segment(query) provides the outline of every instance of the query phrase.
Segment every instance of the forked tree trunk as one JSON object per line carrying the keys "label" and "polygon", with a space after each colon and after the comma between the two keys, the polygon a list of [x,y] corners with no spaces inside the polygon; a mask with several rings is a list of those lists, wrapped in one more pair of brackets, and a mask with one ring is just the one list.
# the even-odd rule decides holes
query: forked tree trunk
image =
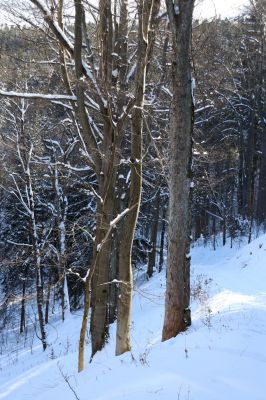
{"label": "forked tree trunk", "polygon": [[[120,151],[122,138],[121,134],[126,117],[121,118],[114,126],[113,122],[115,118],[112,114],[112,103],[102,107],[101,114],[104,120],[103,139],[100,156],[95,155],[95,170],[98,180],[98,190],[100,198],[97,208],[96,234],[94,254],[91,268],[85,284],[85,306],[82,327],[80,337],[79,372],[84,368],[84,344],[88,314],[90,306],[90,293],[92,289],[92,313],[91,322],[92,356],[104,346],[108,334],[109,316],[108,298],[109,292],[108,286],[110,265],[110,255],[112,247],[112,237],[108,234],[115,211],[115,187],[117,170],[121,156]],[[114,60],[113,52],[114,44],[121,48],[118,50],[120,63],[119,76],[120,85],[117,97],[118,115],[124,114],[129,115],[125,111],[125,100],[129,102],[125,95],[126,84],[123,82],[127,72],[127,1],[121,1],[120,39],[116,41],[113,35],[113,17],[110,0],[99,0],[99,11],[100,15],[98,32],[101,46],[101,56],[99,70],[101,85],[108,100],[114,88],[112,72]],[[75,20],[75,59],[76,65],[79,118],[83,129],[83,134],[90,129],[86,124],[87,115],[84,109],[84,95],[82,87],[82,63],[81,59],[82,47],[82,35],[81,18],[82,0],[75,0],[76,15]],[[126,33],[122,39],[123,29]],[[79,112],[83,107],[83,113]],[[94,143],[94,147],[99,146]]]}
{"label": "forked tree trunk", "polygon": [[[90,307],[92,303],[92,310],[90,329],[92,341],[92,350],[91,359],[96,352],[102,349],[106,341],[108,334],[108,283],[109,275],[110,255],[112,242],[111,237],[108,233],[113,216],[114,204],[114,188],[116,171],[112,170],[111,176],[106,170],[106,175],[104,175],[103,180],[100,184],[100,195],[102,195],[103,203],[99,199],[97,207],[96,231],[92,261],[89,274],[85,281],[84,294],[84,307],[83,320],[80,335],[78,369],[80,373],[84,368],[84,353],[87,324]],[[92,302],[91,301],[91,293],[92,295]]]}
{"label": "forked tree trunk", "polygon": [[164,325],[162,335],[162,340],[170,339],[186,329],[190,322],[189,299],[189,282],[190,258],[189,254],[190,240],[190,197],[191,175],[192,134],[193,124],[193,106],[190,58],[190,50],[193,8],[194,0],[165,0],[169,17],[172,34],[173,54],[172,67],[173,95],[170,120],[169,147],[169,214],[167,276]]}
{"label": "forked tree trunk", "polygon": [[[80,335],[79,347],[78,366],[78,372],[82,371],[84,368],[84,358],[85,340],[87,324],[88,316],[90,308],[91,302],[92,279],[94,275],[96,269],[99,265],[99,261],[106,250],[106,244],[110,242],[110,239],[112,231],[115,226],[115,222],[111,222],[108,229],[105,231],[105,235],[106,236],[102,237],[102,232],[98,229],[97,231],[98,235],[101,234],[100,238],[96,238],[94,243],[93,260],[90,268],[85,278],[84,297],[84,310],[81,330]],[[125,212],[120,214],[114,221],[118,223],[121,218],[129,211],[126,208]],[[91,359],[94,354],[92,353]]]}

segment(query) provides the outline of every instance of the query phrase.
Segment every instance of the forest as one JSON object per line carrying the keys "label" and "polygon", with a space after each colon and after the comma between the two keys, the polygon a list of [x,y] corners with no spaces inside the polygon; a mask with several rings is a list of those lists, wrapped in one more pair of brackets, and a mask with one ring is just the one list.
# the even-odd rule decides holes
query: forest
{"label": "forest", "polygon": [[[51,350],[50,325],[55,321],[66,326],[68,319],[78,314],[78,342],[73,362],[77,371],[84,371],[108,345],[116,356],[132,352],[132,314],[134,310],[134,293],[141,291],[141,284],[155,285],[156,279],[163,283],[163,318],[160,328],[160,338],[163,342],[187,334],[193,327],[193,300],[207,283],[203,278],[196,291],[193,278],[193,249],[198,246],[211,250],[213,259],[222,250],[234,251],[241,241],[249,246],[266,232],[266,0],[252,0],[239,16],[232,18],[197,19],[193,16],[194,0],[98,0],[29,0],[25,2],[3,0],[0,7],[9,14],[12,24],[1,24],[0,32],[0,353],[4,354],[11,331],[16,333],[16,342],[27,348],[31,331],[45,355]],[[62,373],[72,395],[80,399],[67,376]],[[197,399],[178,395],[178,399]],[[229,396],[228,400],[245,398]],[[258,394],[253,400],[263,400]]]}

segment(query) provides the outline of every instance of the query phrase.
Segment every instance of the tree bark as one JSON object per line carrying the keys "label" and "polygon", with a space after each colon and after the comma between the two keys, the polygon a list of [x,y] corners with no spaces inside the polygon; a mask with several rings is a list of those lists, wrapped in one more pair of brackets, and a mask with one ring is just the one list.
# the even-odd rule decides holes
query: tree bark
{"label": "tree bark", "polygon": [[166,0],[166,4],[172,33],[173,53],[172,68],[173,94],[170,121],[169,166],[169,213],[167,275],[167,280],[164,323],[162,335],[162,341],[169,339],[186,329],[190,322],[189,299],[189,281],[190,257],[189,253],[190,241],[190,198],[191,170],[192,137],[193,121],[193,105],[190,58],[190,50],[193,8],[194,0],[182,0],[176,1]]}
{"label": "tree bark", "polygon": [[118,299],[117,324],[116,341],[116,355],[120,355],[131,349],[130,336],[130,327],[132,300],[133,280],[132,264],[131,262],[133,242],[136,224],[139,212],[142,184],[142,169],[143,113],[146,73],[150,45],[149,40],[149,30],[153,21],[152,18],[159,8],[160,2],[151,0],[144,1],[142,0],[139,4],[138,12],[139,16],[138,45],[138,52],[135,91],[135,106],[132,113],[131,157],[131,165],[129,205],[130,212],[126,217],[122,229],[119,259],[119,280],[121,281]]}

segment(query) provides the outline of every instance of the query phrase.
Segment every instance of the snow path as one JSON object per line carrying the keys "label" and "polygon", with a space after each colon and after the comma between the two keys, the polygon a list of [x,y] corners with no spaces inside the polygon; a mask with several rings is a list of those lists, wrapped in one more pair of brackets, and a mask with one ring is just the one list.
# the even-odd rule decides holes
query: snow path
{"label": "snow path", "polygon": [[187,332],[165,343],[161,343],[161,331],[163,322],[165,281],[163,273],[144,283],[135,291],[132,324],[132,353],[118,357],[114,356],[115,325],[111,329],[110,342],[103,351],[95,356],[93,362],[89,364],[90,349],[88,344],[86,352],[87,368],[83,373],[77,375],[77,349],[81,317],[81,312],[74,315],[68,315],[64,323],[54,320],[48,330],[49,349],[43,354],[38,340],[32,336],[32,344],[30,348],[23,348],[23,340],[19,343],[12,342],[12,351],[6,352],[3,347],[0,356],[0,400],[60,400],[74,400],[75,396],[68,386],[63,375],[68,377],[69,382],[80,400],[149,400],[266,400],[266,394],[266,234],[239,250],[226,247],[213,250],[198,246],[192,249],[192,310],[193,324]]}

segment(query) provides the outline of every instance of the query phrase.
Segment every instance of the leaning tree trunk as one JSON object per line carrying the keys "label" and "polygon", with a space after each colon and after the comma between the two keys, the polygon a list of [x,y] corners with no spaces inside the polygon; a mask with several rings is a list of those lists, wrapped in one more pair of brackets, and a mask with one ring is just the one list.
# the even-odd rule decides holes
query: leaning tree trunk
{"label": "leaning tree trunk", "polygon": [[189,280],[190,258],[189,253],[190,237],[190,200],[192,133],[193,125],[193,99],[191,89],[190,44],[191,40],[192,18],[194,4],[194,0],[182,0],[176,1],[166,0],[166,4],[172,33],[173,53],[172,67],[173,95],[171,110],[169,141],[169,212],[167,278],[164,324],[162,335],[162,340],[170,339],[186,329],[190,322],[189,299]]}

